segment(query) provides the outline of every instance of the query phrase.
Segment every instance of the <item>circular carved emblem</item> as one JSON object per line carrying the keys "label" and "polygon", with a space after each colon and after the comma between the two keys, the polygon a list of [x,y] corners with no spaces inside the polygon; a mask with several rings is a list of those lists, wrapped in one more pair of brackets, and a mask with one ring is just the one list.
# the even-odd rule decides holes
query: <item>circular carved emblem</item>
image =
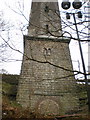
{"label": "circular carved emblem", "polygon": [[54,101],[49,99],[45,99],[47,100],[43,100],[39,105],[38,108],[38,112],[43,115],[59,115],[59,105]]}

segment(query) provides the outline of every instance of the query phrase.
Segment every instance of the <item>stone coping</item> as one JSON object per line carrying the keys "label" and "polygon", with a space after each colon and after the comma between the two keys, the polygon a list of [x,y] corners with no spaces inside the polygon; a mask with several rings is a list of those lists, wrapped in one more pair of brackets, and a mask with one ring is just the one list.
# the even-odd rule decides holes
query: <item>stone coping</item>
{"label": "stone coping", "polygon": [[37,37],[33,36],[24,35],[24,40],[28,40],[41,41],[48,41],[57,42],[68,43],[69,44],[70,43],[70,39],[64,37],[58,38],[51,37],[51,38],[47,36],[41,36]]}

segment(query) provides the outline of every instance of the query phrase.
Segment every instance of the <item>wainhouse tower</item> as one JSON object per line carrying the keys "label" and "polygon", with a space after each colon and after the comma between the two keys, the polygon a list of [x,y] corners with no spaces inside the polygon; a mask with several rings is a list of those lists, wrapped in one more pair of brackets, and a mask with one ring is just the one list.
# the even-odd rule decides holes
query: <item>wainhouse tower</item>
{"label": "wainhouse tower", "polygon": [[61,21],[58,4],[57,0],[52,2],[49,2],[49,0],[45,0],[44,2],[36,2],[33,0],[32,2],[31,11],[28,29],[28,35],[24,35],[24,52],[22,64],[20,77],[19,81],[17,97],[17,101],[24,107],[28,107],[31,111],[41,115],[52,115],[50,116],[56,115],[54,116],[59,115],[68,114],[76,110],[78,106],[76,94],[76,83],[73,75],[71,59],[69,49],[69,44],[70,40],[60,37],[62,34],[62,30]]}

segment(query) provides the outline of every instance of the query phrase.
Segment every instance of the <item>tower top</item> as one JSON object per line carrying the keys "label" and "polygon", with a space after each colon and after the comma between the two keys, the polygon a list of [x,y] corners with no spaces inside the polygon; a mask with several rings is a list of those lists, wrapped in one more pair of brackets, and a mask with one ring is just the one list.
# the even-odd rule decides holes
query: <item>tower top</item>
{"label": "tower top", "polygon": [[32,3],[30,16],[29,20],[28,35],[31,36],[57,36],[59,35],[60,37],[61,33],[61,21],[59,9],[58,0],[53,0],[53,2],[50,2],[50,0],[44,0],[43,2],[39,2],[43,0],[37,0],[37,3],[36,1],[35,3],[36,0],[32,0]]}

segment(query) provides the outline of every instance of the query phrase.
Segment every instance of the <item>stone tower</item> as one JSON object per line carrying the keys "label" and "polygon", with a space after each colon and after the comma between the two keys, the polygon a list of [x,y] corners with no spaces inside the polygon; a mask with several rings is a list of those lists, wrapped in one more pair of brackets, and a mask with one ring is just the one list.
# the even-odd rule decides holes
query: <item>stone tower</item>
{"label": "stone tower", "polygon": [[59,115],[68,114],[72,111],[77,109],[78,105],[77,101],[78,101],[77,97],[76,96],[76,83],[73,74],[72,70],[72,66],[69,49],[69,44],[70,40],[68,39],[60,38],[61,34],[62,34],[61,25],[61,19],[60,17],[58,4],[57,0],[55,1],[57,2],[33,2],[32,0],[32,4],[30,18],[28,29],[28,35],[24,35],[24,52],[22,64],[20,77],[19,81],[17,97],[17,101],[24,107],[28,107],[32,112],[43,115],[51,115],[51,116],[55,115]]}

